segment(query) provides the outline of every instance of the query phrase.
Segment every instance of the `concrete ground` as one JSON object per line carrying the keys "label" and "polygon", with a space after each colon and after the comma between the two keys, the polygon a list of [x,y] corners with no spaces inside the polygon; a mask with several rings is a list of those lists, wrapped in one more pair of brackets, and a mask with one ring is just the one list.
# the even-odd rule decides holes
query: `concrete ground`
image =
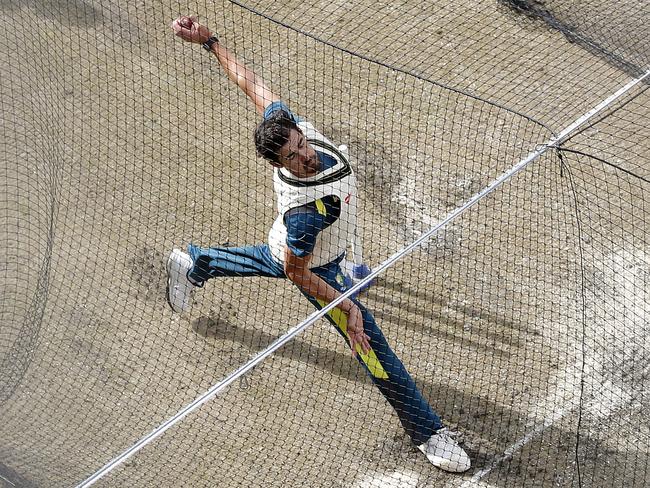
{"label": "concrete ground", "polygon": [[[299,113],[306,116],[335,142],[348,144],[360,182],[365,259],[373,267],[413,240],[499,175],[633,78],[621,64],[501,4],[482,2],[249,2],[252,11],[231,2],[173,2],[1,1],[0,44],[3,153],[0,239],[6,250],[0,259],[3,293],[0,303],[0,487],[75,486],[311,313],[309,305],[287,280],[226,279],[206,284],[188,316],[173,316],[165,302],[164,258],[173,246],[262,243],[275,215],[270,167],[255,156],[251,136],[259,116],[202,49],[175,40],[168,25],[179,13],[196,12]],[[578,154],[549,152],[382,275],[362,298],[435,410],[462,436],[474,465],[466,475],[449,475],[433,468],[410,444],[396,417],[326,321],[320,322],[96,484],[100,486],[215,487],[369,487],[646,486],[648,482],[648,314],[650,310],[648,223],[648,97],[643,84],[630,92],[627,105],[566,145],[618,164],[633,175]],[[629,38],[643,43],[645,23],[628,22]],[[599,4],[593,1],[588,13],[600,19]],[[640,64],[628,49],[620,56]],[[559,2],[538,2],[552,10]]]}

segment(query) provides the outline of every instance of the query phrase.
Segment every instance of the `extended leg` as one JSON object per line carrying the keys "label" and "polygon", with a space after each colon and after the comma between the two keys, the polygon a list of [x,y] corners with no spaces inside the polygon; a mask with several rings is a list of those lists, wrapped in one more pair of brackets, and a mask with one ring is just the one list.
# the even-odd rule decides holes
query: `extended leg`
{"label": "extended leg", "polygon": [[273,260],[267,244],[251,246],[202,248],[191,244],[187,248],[193,263],[192,269],[188,273],[189,278],[199,286],[208,279],[218,277],[247,276],[259,276],[279,278],[284,278],[285,274],[282,265]]}
{"label": "extended leg", "polygon": [[[371,350],[365,355],[358,348],[357,355],[358,359],[368,373],[372,380],[395,410],[404,428],[418,448],[434,466],[449,472],[465,472],[471,467],[469,456],[454,439],[454,434],[444,427],[439,417],[431,408],[398,357],[393,352],[369,311],[355,300],[362,312],[364,329],[370,340]],[[344,291],[344,282],[338,263],[331,263],[326,266],[312,270],[329,284],[340,291]],[[340,309],[336,308],[329,312],[327,317],[349,344],[347,333],[347,317]],[[325,303],[305,294],[310,301],[319,309],[323,307]]]}
{"label": "extended leg", "polygon": [[[432,434],[443,427],[441,420],[425,400],[414,381],[400,360],[390,347],[370,312],[355,300],[362,312],[365,332],[370,338],[371,350],[366,354],[357,354],[358,359],[368,373],[372,380],[395,410],[404,428],[417,446],[429,440]],[[344,290],[340,268],[335,262],[330,265],[313,269],[326,282],[340,291]],[[337,308],[331,311],[327,317],[341,335],[348,341],[347,332],[347,316]],[[326,304],[308,295],[305,295],[316,308],[321,308]]]}
{"label": "extended leg", "polygon": [[281,278],[285,276],[282,266],[272,259],[268,245],[233,247],[225,247],[203,248],[193,245],[188,245],[189,254],[174,248],[167,261],[167,297],[170,307],[176,312],[184,312],[190,308],[192,291],[197,287],[201,287],[206,280],[217,277],[238,276],[261,276]]}

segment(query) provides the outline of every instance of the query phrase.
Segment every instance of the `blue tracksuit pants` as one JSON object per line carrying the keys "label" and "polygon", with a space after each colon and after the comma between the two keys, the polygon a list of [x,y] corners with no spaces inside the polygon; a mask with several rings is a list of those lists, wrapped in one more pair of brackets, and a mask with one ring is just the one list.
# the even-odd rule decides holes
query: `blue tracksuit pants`
{"label": "blue tracksuit pants", "polygon": [[[358,359],[378,388],[395,410],[404,428],[416,446],[424,443],[436,431],[442,427],[442,422],[426,401],[400,360],[390,347],[370,312],[355,299],[362,312],[364,329],[370,340],[371,350],[366,354],[357,354]],[[286,278],[282,265],[272,258],[267,244],[254,246],[202,248],[192,245],[187,246],[194,265],[187,276],[195,282],[201,284],[211,278],[239,276],[259,276],[279,278]],[[338,261],[311,270],[331,286],[340,291],[346,291],[343,276]],[[330,322],[349,344],[346,332],[346,316],[336,307],[326,316]],[[323,308],[324,303],[302,292],[317,309]]]}

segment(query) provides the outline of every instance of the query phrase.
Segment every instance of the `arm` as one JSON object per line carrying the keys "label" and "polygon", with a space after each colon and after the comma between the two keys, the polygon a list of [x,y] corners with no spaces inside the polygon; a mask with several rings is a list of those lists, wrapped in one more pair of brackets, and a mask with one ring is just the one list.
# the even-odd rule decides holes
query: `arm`
{"label": "arm", "polygon": [[[319,300],[330,303],[342,294],[310,270],[309,266],[311,255],[300,257],[295,254],[287,247],[285,254],[284,270],[288,278],[306,293]],[[339,303],[338,308],[347,315],[347,332],[352,350],[352,354],[356,356],[356,346],[359,345],[362,351],[366,354],[370,349],[369,337],[364,333],[362,313],[358,306],[349,298]]]}
{"label": "arm", "polygon": [[[235,55],[219,42],[214,42],[211,47],[211,52],[214,53],[227,75],[253,102],[258,112],[262,115],[266,107],[274,101],[280,100],[264,83],[264,81],[237,59]],[[176,35],[189,42],[204,44],[212,35],[210,30],[197,22],[196,17],[189,17],[183,16],[175,20],[171,25]]]}
{"label": "arm", "polygon": [[216,54],[217,58],[231,80],[235,82],[239,87],[254,103],[258,113],[263,114],[266,107],[275,101],[281,100],[280,98],[271,92],[264,83],[264,81],[242,63],[227,49],[218,42],[211,46],[212,52]]}

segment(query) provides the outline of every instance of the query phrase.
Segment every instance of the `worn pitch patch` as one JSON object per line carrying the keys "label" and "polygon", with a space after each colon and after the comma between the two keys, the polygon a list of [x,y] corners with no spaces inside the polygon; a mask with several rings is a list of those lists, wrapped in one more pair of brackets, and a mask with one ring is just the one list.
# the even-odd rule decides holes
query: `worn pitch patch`
{"label": "worn pitch patch", "polygon": [[407,471],[395,471],[390,473],[375,473],[366,475],[362,480],[354,484],[352,488],[416,488],[419,480],[418,474]]}

